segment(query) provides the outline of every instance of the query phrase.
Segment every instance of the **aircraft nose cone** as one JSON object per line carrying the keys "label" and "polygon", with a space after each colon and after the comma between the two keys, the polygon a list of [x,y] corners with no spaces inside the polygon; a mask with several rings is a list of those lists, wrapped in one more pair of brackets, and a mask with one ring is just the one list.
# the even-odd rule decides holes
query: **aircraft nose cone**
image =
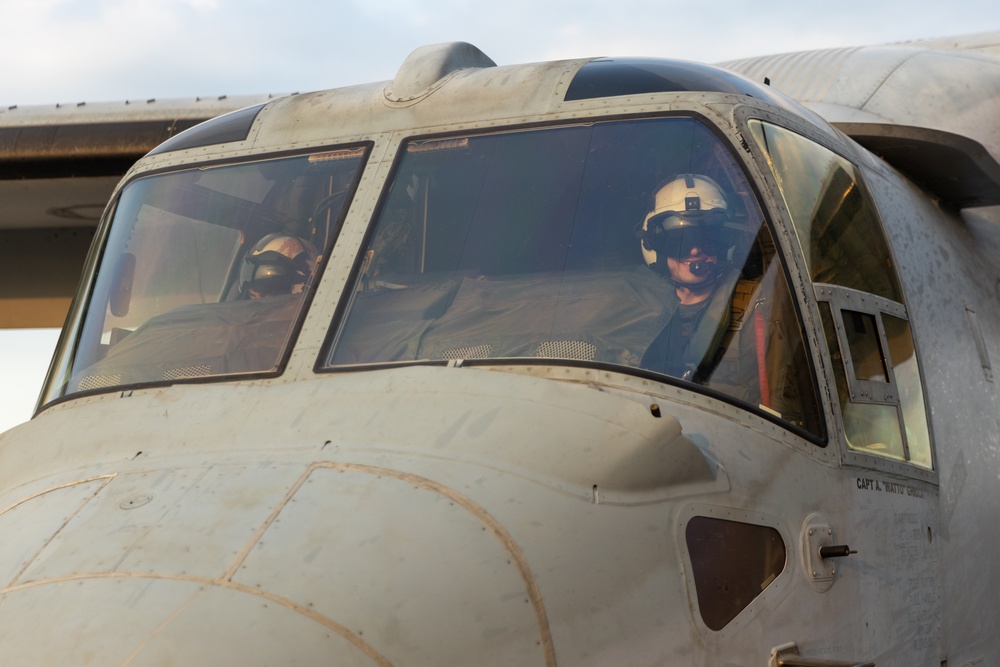
{"label": "aircraft nose cone", "polygon": [[[156,505],[156,501],[125,510],[113,495],[113,483],[101,489],[76,520],[65,526],[50,557],[45,549],[0,596],[0,624],[7,636],[21,639],[8,644],[14,664],[159,665],[163,664],[332,665],[553,664],[552,647],[544,606],[528,564],[516,541],[487,511],[456,490],[418,475],[356,464],[317,463],[302,472],[285,495],[254,492],[244,479],[241,493],[216,494],[208,485],[198,494],[190,492],[143,535],[128,521]],[[112,567],[86,569],[85,544],[125,554]],[[62,489],[41,498],[72,505],[93,489],[81,483],[79,491]],[[267,517],[250,531],[247,515]],[[206,555],[178,555],[201,547]],[[229,551],[226,567],[216,556]],[[245,526],[237,540],[234,525]],[[170,558],[164,545],[173,541]]]}
{"label": "aircraft nose cone", "polygon": [[362,650],[373,650],[392,664],[544,664],[550,643],[544,609],[527,562],[511,536],[486,511],[455,490],[416,475],[363,466],[332,464],[315,467],[276,517],[233,578],[233,582],[289,600],[339,625]]}

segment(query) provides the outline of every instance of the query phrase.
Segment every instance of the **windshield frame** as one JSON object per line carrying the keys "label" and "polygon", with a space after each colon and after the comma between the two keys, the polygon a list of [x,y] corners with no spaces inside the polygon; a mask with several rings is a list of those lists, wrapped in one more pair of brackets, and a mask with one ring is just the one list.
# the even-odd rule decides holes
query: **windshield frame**
{"label": "windshield frame", "polygon": [[[926,373],[918,333],[913,330],[907,303],[907,287],[902,279],[883,204],[875,195],[872,180],[880,178],[880,168],[866,152],[854,152],[844,138],[821,132],[799,120],[777,115],[762,109],[746,107],[738,111],[737,117],[748,137],[749,151],[760,167],[762,183],[772,191],[776,215],[785,221],[785,248],[795,259],[799,280],[809,288],[806,298],[809,307],[804,313],[811,331],[818,332],[811,344],[814,351],[812,361],[825,379],[823,399],[826,404],[829,437],[837,442],[842,462],[937,484],[938,478],[937,449],[929,403],[923,379],[919,379],[920,398],[921,428],[923,434],[922,463],[910,459],[909,443],[903,443],[904,459],[864,450],[851,445],[846,434],[843,400],[855,406],[876,405],[895,407],[900,413],[898,418],[901,430],[910,414],[904,417],[902,404],[898,397],[884,400],[866,398],[864,394],[885,394],[886,386],[859,381],[845,364],[851,363],[851,355],[842,330],[830,331],[830,325],[843,321],[837,307],[845,307],[845,295],[857,295],[856,302],[847,309],[877,318],[881,345],[886,343],[882,318],[891,317],[907,326],[908,341],[917,360],[917,378],[924,378]],[[767,149],[759,143],[752,128],[753,123],[772,126],[830,153],[833,157],[849,164],[852,170],[851,176],[860,195],[871,208],[872,221],[884,245],[879,247],[886,255],[894,287],[897,291],[893,298],[862,290],[815,281],[803,251],[798,227],[786,205],[784,196],[770,165]],[[891,380],[889,394],[900,393],[891,368],[885,372]],[[846,398],[839,395],[844,390],[854,395]],[[918,406],[913,398],[908,405]]]}
{"label": "windshield frame", "polygon": [[[673,388],[682,389],[746,410],[821,448],[828,443],[828,409],[817,378],[813,333],[804,324],[801,301],[803,297],[790,273],[786,254],[791,251],[773,221],[773,214],[768,199],[762,195],[754,170],[748,165],[746,157],[751,151],[737,143],[741,138],[737,132],[735,138],[720,127],[717,121],[694,109],[672,109],[645,113],[564,117],[557,120],[517,125],[476,127],[442,132],[413,133],[401,132],[394,137],[395,155],[346,279],[346,286],[335,307],[327,334],[313,369],[317,373],[347,373],[415,366],[445,367],[456,366],[503,370],[555,377],[543,369],[556,368],[598,370],[606,377],[621,376],[627,382],[628,377],[643,378],[643,392],[675,395]],[[808,387],[815,401],[815,433],[762,408],[737,399],[722,391],[642,368],[603,361],[566,358],[494,357],[457,359],[418,359],[336,364],[332,360],[344,331],[345,320],[353,307],[360,273],[364,270],[366,250],[369,248],[409,145],[458,139],[639,120],[651,120],[669,118],[692,119],[708,131],[728,153],[759,209],[760,225],[771,237],[779,279],[783,280],[788,293],[790,310],[796,319],[795,324],[801,336],[805,363],[808,367]],[[615,379],[611,384],[622,384]]]}
{"label": "windshield frame", "polygon": [[[85,264],[79,289],[73,301],[50,364],[36,408],[36,414],[51,406],[69,400],[93,395],[177,384],[206,384],[238,379],[257,379],[278,377],[284,372],[326,268],[331,251],[340,235],[347,215],[372,156],[373,140],[361,140],[283,151],[247,154],[198,162],[173,163],[163,167],[137,171],[127,176],[118,186],[103,215]],[[104,266],[121,199],[130,187],[143,180],[187,172],[220,169],[299,158],[336,152],[357,153],[357,165],[343,194],[341,207],[331,219],[325,247],[319,249],[319,260],[315,265],[310,279],[303,289],[293,317],[289,321],[286,335],[273,368],[266,370],[242,371],[122,383],[111,386],[72,391],[68,389],[74,362],[79,352],[90,307],[96,295],[97,282]]]}

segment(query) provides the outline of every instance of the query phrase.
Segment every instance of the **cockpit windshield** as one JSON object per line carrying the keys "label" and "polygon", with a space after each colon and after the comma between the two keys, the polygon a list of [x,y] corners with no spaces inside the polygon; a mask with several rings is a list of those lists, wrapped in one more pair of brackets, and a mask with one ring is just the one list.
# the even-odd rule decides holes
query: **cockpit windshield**
{"label": "cockpit windshield", "polygon": [[126,186],[119,197],[85,308],[78,309],[73,327],[56,358],[42,403],[76,392],[142,384],[277,371],[318,270],[320,259],[331,245],[356,182],[366,151],[358,146],[287,158],[205,168],[187,169],[140,178]]}
{"label": "cockpit windshield", "polygon": [[690,116],[605,122],[406,142],[394,176],[360,261],[348,308],[329,349],[326,366],[334,369],[386,363],[544,359],[613,366],[673,378],[720,393],[820,436],[822,432],[814,385],[797,315],[769,228],[753,190],[729,148],[701,121]]}

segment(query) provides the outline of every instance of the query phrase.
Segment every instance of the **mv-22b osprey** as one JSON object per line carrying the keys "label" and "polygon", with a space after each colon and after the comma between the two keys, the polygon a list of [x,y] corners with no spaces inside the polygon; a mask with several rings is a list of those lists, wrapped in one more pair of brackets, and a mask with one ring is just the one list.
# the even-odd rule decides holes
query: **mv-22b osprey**
{"label": "mv-22b osprey", "polygon": [[34,418],[0,437],[0,656],[10,665],[594,665],[984,667],[1000,664],[1000,397],[992,365],[1000,356],[1000,214],[1000,64],[993,36],[807,53],[708,66],[658,59],[586,59],[501,67],[468,43],[416,49],[392,81],[283,97],[215,118],[172,137],[136,163],[115,190],[101,220]]}

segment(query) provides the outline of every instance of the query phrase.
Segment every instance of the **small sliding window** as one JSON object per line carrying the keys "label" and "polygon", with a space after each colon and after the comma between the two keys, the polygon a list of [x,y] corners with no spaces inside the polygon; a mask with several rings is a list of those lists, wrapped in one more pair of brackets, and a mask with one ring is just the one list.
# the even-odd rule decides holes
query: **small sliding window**
{"label": "small sliding window", "polygon": [[932,468],[930,442],[920,373],[905,308],[902,304],[866,293],[831,285],[820,284],[815,287],[833,364],[847,444],[851,449],[912,463],[925,468]]}

